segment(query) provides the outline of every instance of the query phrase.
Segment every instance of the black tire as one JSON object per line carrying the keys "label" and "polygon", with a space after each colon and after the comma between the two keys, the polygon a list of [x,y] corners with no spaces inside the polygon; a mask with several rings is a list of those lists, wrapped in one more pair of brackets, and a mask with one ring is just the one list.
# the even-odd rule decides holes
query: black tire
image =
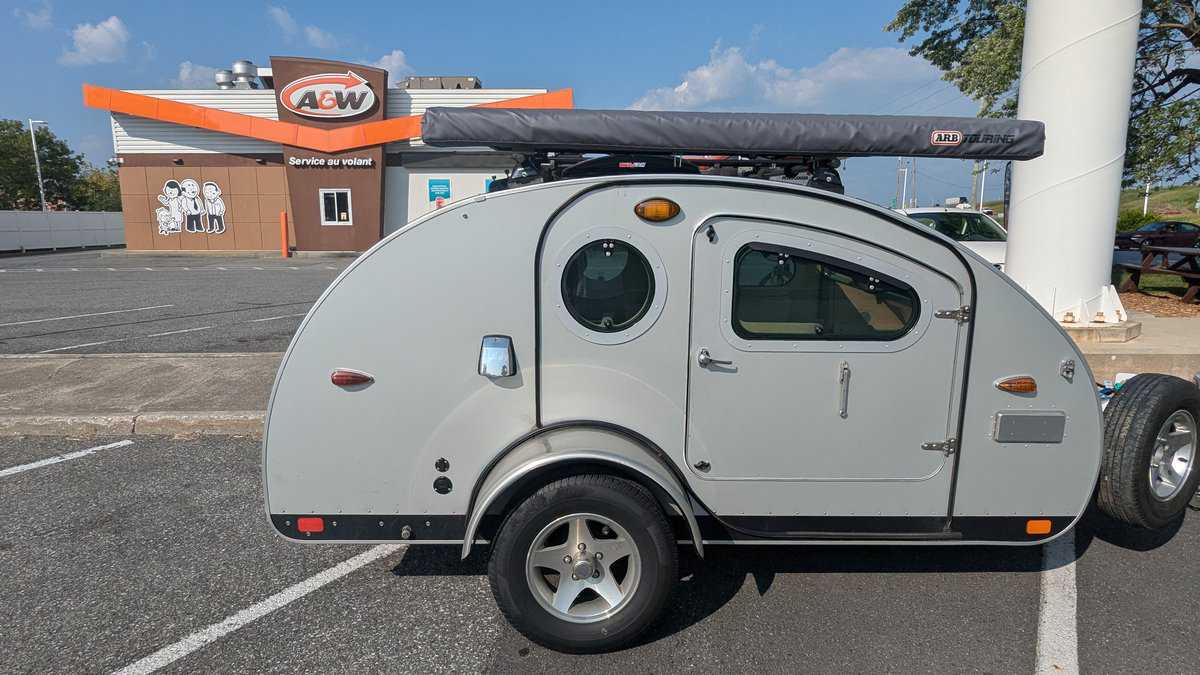
{"label": "black tire", "polygon": [[1164,527],[1178,518],[1196,494],[1200,470],[1193,468],[1181,488],[1168,500],[1160,500],[1153,495],[1149,477],[1150,466],[1158,432],[1170,416],[1181,410],[1189,411],[1193,420],[1200,420],[1200,392],[1195,384],[1176,377],[1159,374],[1140,374],[1128,380],[1109,402],[1104,415],[1104,453],[1097,492],[1097,505],[1108,515],[1131,525],[1153,529]]}
{"label": "black tire", "polygon": [[[499,607],[510,624],[533,641],[555,650],[577,653],[590,653],[616,649],[637,638],[660,614],[677,578],[678,552],[668,521],[656,500],[646,489],[634,482],[613,476],[588,474],[568,477],[544,486],[512,510],[504,521],[493,543],[488,569],[490,585]],[[557,616],[539,602],[526,576],[526,557],[539,533],[558,518],[578,513],[595,514],[610,519],[628,532],[640,557],[640,577],[631,597],[612,615],[591,623],[573,623]]]}

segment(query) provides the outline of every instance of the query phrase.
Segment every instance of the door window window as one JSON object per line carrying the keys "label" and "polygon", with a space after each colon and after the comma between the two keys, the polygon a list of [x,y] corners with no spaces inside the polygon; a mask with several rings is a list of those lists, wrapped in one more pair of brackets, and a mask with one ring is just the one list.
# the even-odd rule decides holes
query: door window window
{"label": "door window window", "polygon": [[589,243],[577,251],[566,264],[561,283],[561,289],[564,305],[574,319],[588,329],[603,333],[621,332],[634,324],[645,315],[652,302],[655,288],[654,274],[646,258],[633,246],[615,239],[601,239]]}
{"label": "door window window", "polygon": [[319,189],[321,221],[322,226],[353,225],[351,198],[351,192],[347,189]]}
{"label": "door window window", "polygon": [[917,321],[920,304],[916,292],[905,283],[855,264],[826,256],[787,248],[755,243],[741,248],[735,260],[732,314],[734,331],[742,338],[764,340],[857,340],[888,341],[902,337]]}

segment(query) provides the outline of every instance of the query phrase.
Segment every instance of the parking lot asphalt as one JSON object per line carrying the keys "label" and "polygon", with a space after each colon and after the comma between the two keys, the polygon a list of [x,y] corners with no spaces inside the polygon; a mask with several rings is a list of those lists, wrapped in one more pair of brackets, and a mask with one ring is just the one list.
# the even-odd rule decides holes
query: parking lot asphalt
{"label": "parking lot asphalt", "polygon": [[204,255],[196,257],[125,253],[121,251],[77,251],[0,258],[0,353],[231,352],[284,351],[304,314],[329,284],[349,263],[351,258],[257,258]]}
{"label": "parking lot asphalt", "polygon": [[[1036,667],[1043,558],[1041,548],[868,547],[711,547],[703,562],[682,549],[681,580],[665,615],[639,644],[615,653],[585,656],[561,655],[531,643],[502,621],[488,588],[483,549],[463,563],[451,547],[379,547],[295,544],[272,534],[262,510],[258,442],[247,438],[213,437],[192,440],[149,437],[13,473],[12,468],[96,446],[98,440],[0,438],[0,598],[0,625],[4,626],[1,672],[110,671],[146,663],[171,671],[274,672],[616,671],[1033,672]],[[1194,513],[1166,536],[1139,535],[1092,516],[1076,533],[1079,662],[1084,672],[1190,672],[1200,656],[1195,608],[1200,605],[1200,514]]]}

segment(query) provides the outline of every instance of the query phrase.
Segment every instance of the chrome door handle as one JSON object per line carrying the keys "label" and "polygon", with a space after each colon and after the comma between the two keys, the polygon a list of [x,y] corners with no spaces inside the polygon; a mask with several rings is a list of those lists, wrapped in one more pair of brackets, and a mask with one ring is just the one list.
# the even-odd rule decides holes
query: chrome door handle
{"label": "chrome door handle", "polygon": [[713,359],[706,348],[701,348],[698,353],[697,358],[698,364],[702,367],[707,367],[711,365],[732,365],[732,360],[723,360]]}
{"label": "chrome door handle", "polygon": [[839,372],[839,384],[840,388],[839,405],[839,416],[845,420],[848,416],[848,404],[850,377],[851,372],[848,363],[844,361],[840,363]]}

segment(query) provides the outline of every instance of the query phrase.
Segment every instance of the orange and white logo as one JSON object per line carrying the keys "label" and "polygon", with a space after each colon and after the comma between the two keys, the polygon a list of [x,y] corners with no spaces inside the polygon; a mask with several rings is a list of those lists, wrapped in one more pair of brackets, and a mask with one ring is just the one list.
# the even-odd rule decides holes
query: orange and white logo
{"label": "orange and white logo", "polygon": [[961,144],[963,140],[963,136],[962,132],[955,130],[934,130],[931,135],[931,144],[937,146],[956,146]]}
{"label": "orange and white logo", "polygon": [[376,102],[376,95],[365,79],[352,71],[343,74],[327,73],[312,75],[294,81],[283,88],[280,94],[280,100],[284,108],[299,115],[317,118],[343,118],[356,116],[371,110]]}

